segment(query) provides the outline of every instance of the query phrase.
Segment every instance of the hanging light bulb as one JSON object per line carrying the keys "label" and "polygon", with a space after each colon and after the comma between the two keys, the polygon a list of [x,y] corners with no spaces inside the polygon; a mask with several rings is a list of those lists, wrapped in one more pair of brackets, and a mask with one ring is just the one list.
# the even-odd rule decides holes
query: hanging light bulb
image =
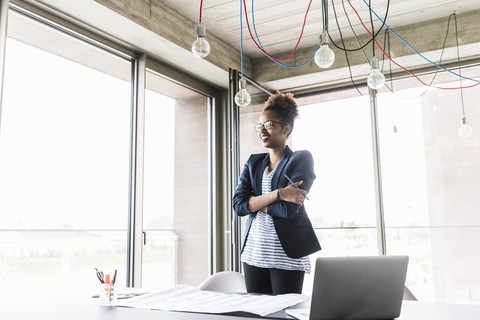
{"label": "hanging light bulb", "polygon": [[385,81],[385,77],[379,68],[379,63],[377,58],[375,57],[374,56],[370,62],[371,68],[372,70],[367,79],[367,83],[370,88],[379,90],[384,85]]}
{"label": "hanging light bulb", "polygon": [[315,55],[314,59],[316,64],[321,68],[329,68],[333,63],[335,59],[335,55],[333,51],[329,48],[328,36],[326,31],[323,31],[321,35],[320,36],[320,41],[321,45],[320,47],[315,54]]}
{"label": "hanging light bulb", "polygon": [[210,50],[210,46],[206,39],[206,30],[205,26],[201,23],[200,23],[196,26],[195,30],[195,34],[197,39],[192,45],[192,51],[195,56],[200,58],[204,58],[209,54]]}
{"label": "hanging light bulb", "polygon": [[464,138],[467,138],[471,136],[473,131],[471,127],[467,123],[466,117],[462,117],[462,123],[460,128],[459,129],[459,135]]}
{"label": "hanging light bulb", "polygon": [[246,87],[246,80],[242,77],[239,82],[240,89],[238,93],[235,96],[235,103],[240,107],[245,107],[249,105],[251,101],[251,97],[249,93],[247,92]]}

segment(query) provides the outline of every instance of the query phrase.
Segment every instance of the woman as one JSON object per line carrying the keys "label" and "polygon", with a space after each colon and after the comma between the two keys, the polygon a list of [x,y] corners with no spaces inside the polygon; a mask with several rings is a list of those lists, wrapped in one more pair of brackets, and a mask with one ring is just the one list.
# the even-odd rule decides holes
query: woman
{"label": "woman", "polygon": [[[298,114],[298,107],[292,94],[277,93],[269,98],[256,126],[256,131],[268,153],[252,154],[244,166],[233,200],[234,209],[238,216],[248,216],[247,224],[241,252],[247,292],[273,294],[302,293],[304,274],[310,272],[310,263],[308,255],[321,249],[303,204],[307,194],[315,178],[312,155],[307,151],[292,151],[286,144],[287,137],[291,134]],[[290,183],[287,177],[295,182],[296,188]]]}

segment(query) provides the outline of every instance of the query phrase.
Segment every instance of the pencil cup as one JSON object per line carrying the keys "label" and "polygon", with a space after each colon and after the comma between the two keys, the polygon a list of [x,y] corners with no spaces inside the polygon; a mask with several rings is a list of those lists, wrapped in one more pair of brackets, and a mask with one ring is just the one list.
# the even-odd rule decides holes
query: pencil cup
{"label": "pencil cup", "polygon": [[103,283],[101,286],[99,296],[100,304],[103,305],[112,305],[116,303],[117,299],[117,295],[116,288],[115,284]]}

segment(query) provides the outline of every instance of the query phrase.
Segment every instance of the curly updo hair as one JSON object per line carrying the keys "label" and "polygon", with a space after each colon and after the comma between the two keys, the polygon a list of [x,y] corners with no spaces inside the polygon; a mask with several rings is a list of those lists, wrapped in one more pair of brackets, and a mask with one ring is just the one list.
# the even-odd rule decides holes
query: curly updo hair
{"label": "curly updo hair", "polygon": [[283,122],[291,125],[291,129],[287,136],[289,136],[293,130],[294,124],[295,119],[298,118],[298,106],[295,99],[293,93],[285,93],[277,92],[277,93],[269,97],[265,103],[265,107],[262,111],[267,111],[271,110],[275,112],[278,118]]}

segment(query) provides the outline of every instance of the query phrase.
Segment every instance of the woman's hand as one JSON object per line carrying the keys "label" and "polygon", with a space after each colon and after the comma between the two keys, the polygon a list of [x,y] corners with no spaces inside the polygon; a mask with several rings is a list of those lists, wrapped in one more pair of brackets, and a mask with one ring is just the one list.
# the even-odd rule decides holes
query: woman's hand
{"label": "woman's hand", "polygon": [[[303,203],[307,194],[307,191],[300,189],[295,188],[292,184],[287,187],[283,188],[280,189],[280,199],[284,201],[291,202],[301,206]],[[302,181],[295,182],[295,186],[300,186],[303,182],[304,181]]]}
{"label": "woman's hand", "polygon": [[[251,212],[256,212],[260,210],[265,213],[268,213],[268,206],[273,203],[277,201],[277,194],[280,190],[280,200],[294,203],[300,206],[302,205],[304,201],[307,194],[307,191],[300,189],[295,188],[292,184],[287,187],[283,188],[274,190],[268,193],[257,196],[250,196],[248,203],[248,210]],[[300,186],[304,181],[300,181],[295,183],[296,186]]]}

